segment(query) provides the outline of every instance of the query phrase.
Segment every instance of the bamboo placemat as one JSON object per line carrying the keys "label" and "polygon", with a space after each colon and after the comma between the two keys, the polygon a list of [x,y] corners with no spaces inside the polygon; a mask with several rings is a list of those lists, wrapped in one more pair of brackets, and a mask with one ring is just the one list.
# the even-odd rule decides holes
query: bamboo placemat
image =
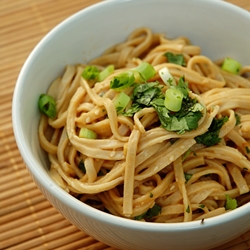
{"label": "bamboo placemat", "polygon": [[[12,129],[11,113],[12,97],[15,84],[18,74],[24,62],[28,55],[34,47],[45,34],[60,22],[74,13],[86,7],[99,1],[97,0],[0,0],[0,249],[15,249],[19,250],[32,249],[59,249],[66,250],[83,249],[110,250],[114,249],[94,239],[78,229],[69,222],[51,206],[35,185],[30,176],[23,162],[16,145]],[[220,249],[241,250],[250,249],[250,231],[238,238],[216,249]],[[250,0],[232,0],[228,1],[250,11]]]}

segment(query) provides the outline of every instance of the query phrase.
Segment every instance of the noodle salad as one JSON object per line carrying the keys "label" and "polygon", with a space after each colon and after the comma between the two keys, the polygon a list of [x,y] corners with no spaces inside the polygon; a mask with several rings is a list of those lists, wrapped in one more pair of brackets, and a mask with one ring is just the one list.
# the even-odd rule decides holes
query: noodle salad
{"label": "noodle salad", "polygon": [[50,175],[59,186],[76,198],[93,207],[120,217],[136,220],[163,223],[203,220],[235,209],[249,201],[250,175],[250,66],[243,66],[235,59],[225,58],[216,62],[201,54],[201,47],[191,44],[187,37],[169,39],[163,34],[154,33],[150,28],[139,28],[131,33],[125,41],[112,47],[87,64],[67,65],[62,76],[54,80],[46,94],[41,94],[38,102],[41,113],[41,117],[38,130],[41,147],[46,151],[50,164]]}

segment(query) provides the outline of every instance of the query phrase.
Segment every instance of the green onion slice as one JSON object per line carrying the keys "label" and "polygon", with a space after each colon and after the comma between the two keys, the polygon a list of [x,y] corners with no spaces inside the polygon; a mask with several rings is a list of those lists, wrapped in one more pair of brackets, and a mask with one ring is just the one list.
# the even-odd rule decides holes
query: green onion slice
{"label": "green onion slice", "polygon": [[50,118],[52,118],[52,119],[56,117],[56,102],[54,98],[49,95],[45,94],[41,94],[39,98],[38,105],[41,112],[46,115]]}
{"label": "green onion slice", "polygon": [[82,77],[87,80],[94,80],[98,77],[99,73],[100,72],[98,68],[94,66],[86,66],[84,69],[83,74],[82,72]]}
{"label": "green onion slice", "polygon": [[108,66],[99,73],[97,77],[98,82],[100,82],[104,80],[110,75],[114,72],[114,65],[110,65]]}
{"label": "green onion slice", "polygon": [[130,70],[127,71],[122,73],[116,76],[115,76],[113,80],[111,80],[110,84],[110,88],[116,90],[116,91],[120,91],[125,89],[129,87],[133,84],[135,80],[134,73]]}
{"label": "green onion slice", "polygon": [[159,70],[159,75],[163,81],[167,86],[176,86],[176,82],[174,78],[169,71],[167,67],[165,67]]}
{"label": "green onion slice", "polygon": [[174,112],[178,112],[181,108],[182,104],[183,96],[182,92],[176,88],[170,88],[166,90],[164,104],[167,109]]}
{"label": "green onion slice", "polygon": [[226,195],[226,202],[225,206],[226,210],[232,210],[237,208],[238,204],[237,205],[237,200],[232,198],[227,194]]}
{"label": "green onion slice", "polygon": [[153,66],[146,62],[143,62],[134,69],[133,70],[134,72],[139,73],[140,76],[143,81],[146,81],[153,77],[156,73],[156,72]]}
{"label": "green onion slice", "polygon": [[221,67],[222,69],[226,71],[234,74],[238,74],[241,68],[241,64],[236,60],[228,57],[229,58],[225,58]]}
{"label": "green onion slice", "polygon": [[127,106],[130,101],[130,97],[126,94],[124,92],[120,92],[116,98],[114,100],[114,105],[118,114],[120,114]]}
{"label": "green onion slice", "polygon": [[96,132],[84,127],[80,129],[79,136],[81,138],[92,139],[96,139],[97,137],[97,136]]}

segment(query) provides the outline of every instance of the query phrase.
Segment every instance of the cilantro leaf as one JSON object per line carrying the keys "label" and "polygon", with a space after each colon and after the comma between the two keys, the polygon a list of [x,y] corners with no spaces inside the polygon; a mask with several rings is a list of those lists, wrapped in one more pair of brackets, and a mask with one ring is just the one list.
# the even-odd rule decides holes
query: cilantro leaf
{"label": "cilantro leaf", "polygon": [[78,165],[78,168],[85,174],[86,174],[86,170],[85,165],[83,160],[81,160]]}
{"label": "cilantro leaf", "polygon": [[128,116],[132,116],[137,112],[142,109],[146,107],[152,107],[152,103],[153,101],[162,99],[163,102],[163,97],[162,88],[159,84],[159,82],[151,82],[147,83],[141,84],[136,84],[133,90],[132,97],[131,95],[132,103],[131,107],[124,112],[123,115]]}
{"label": "cilantro leaf", "polygon": [[186,82],[184,77],[180,77],[178,83],[176,87],[179,91],[181,91],[185,99],[186,97],[187,99],[189,92],[188,83]]}
{"label": "cilantro leaf", "polygon": [[132,104],[130,108],[123,112],[123,115],[132,117],[133,115],[141,109],[148,107],[154,107],[157,113],[162,126],[164,128],[169,131],[173,131],[181,134],[182,133],[196,129],[198,126],[198,122],[203,115],[201,111],[205,108],[202,105],[198,103],[197,99],[192,99],[189,95],[189,91],[188,84],[182,76],[178,82],[178,86],[172,86],[182,93],[183,97],[180,111],[174,112],[170,111],[165,105],[165,97],[162,91],[162,86],[157,82],[152,82],[141,84],[136,84],[133,90],[132,97],[131,95]]}
{"label": "cilantro leaf", "polygon": [[186,64],[184,58],[185,57],[181,54],[174,54],[170,52],[167,52],[163,55],[167,58],[168,62],[183,66],[187,65]]}
{"label": "cilantro leaf", "polygon": [[226,116],[224,117],[218,118],[214,118],[207,132],[203,134],[196,137],[195,138],[196,142],[204,145],[209,147],[217,144],[221,141],[221,138],[219,138],[219,133],[221,128],[224,124],[224,123],[228,121],[228,117]]}
{"label": "cilantro leaf", "polygon": [[198,128],[198,122],[201,118],[203,116],[201,112],[199,111],[195,112],[188,112],[186,116],[185,117],[186,122],[189,129],[187,130],[194,130]]}
{"label": "cilantro leaf", "polygon": [[115,78],[111,80],[110,84],[110,88],[116,90],[116,91],[120,91],[129,87],[134,84],[135,79],[134,74],[132,71],[126,71],[114,77]]}
{"label": "cilantro leaf", "polygon": [[189,174],[184,172],[184,174],[186,182],[187,182],[192,178],[193,174]]}
{"label": "cilantro leaf", "polygon": [[135,220],[140,220],[144,219],[147,220],[152,219],[150,218],[157,216],[160,212],[161,214],[161,206],[160,206],[156,204],[151,208],[150,208],[144,213],[140,215],[134,217]]}
{"label": "cilantro leaf", "polygon": [[236,112],[235,114],[236,122],[236,126],[240,124],[241,123],[241,119],[240,114],[239,116]]}

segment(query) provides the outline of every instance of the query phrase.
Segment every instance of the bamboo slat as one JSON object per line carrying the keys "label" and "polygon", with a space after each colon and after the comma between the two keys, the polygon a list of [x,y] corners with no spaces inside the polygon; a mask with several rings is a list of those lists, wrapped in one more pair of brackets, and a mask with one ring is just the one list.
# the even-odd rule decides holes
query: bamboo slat
{"label": "bamboo slat", "polygon": [[[0,250],[23,250],[27,249],[42,250],[52,249],[65,250],[71,249],[88,250],[114,250],[114,249],[80,231],[68,221],[52,207],[38,189],[29,174],[21,157],[16,145],[13,133],[11,116],[12,98],[16,80],[22,66],[29,54],[42,37],[60,22],[76,12],[101,0],[75,0],[71,1],[65,0],[56,1],[48,0],[1,0],[0,7],[0,117]],[[225,244],[213,250],[234,249],[240,250],[250,249],[250,231],[232,241]],[[228,1],[250,11],[250,0],[230,0]]]}

